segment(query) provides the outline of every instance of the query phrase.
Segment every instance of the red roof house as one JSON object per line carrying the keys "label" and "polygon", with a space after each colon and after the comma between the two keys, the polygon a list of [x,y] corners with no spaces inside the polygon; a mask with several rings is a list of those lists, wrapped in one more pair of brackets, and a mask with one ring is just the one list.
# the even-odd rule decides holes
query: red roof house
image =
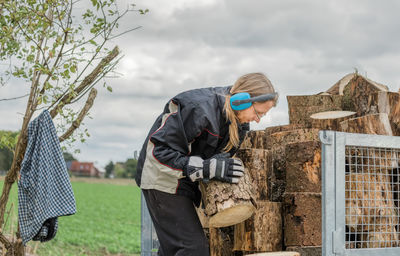
{"label": "red roof house", "polygon": [[72,175],[76,176],[95,177],[100,177],[101,175],[100,171],[95,167],[93,162],[85,162],[73,161],[71,164],[69,171],[70,171]]}

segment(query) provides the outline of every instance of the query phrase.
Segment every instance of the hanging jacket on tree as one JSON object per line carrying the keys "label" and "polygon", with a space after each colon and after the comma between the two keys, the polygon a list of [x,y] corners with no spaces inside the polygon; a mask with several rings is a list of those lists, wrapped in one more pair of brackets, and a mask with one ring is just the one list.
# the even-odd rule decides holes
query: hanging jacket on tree
{"label": "hanging jacket on tree", "polygon": [[74,196],[66,166],[62,153],[56,131],[49,112],[45,110],[28,125],[28,139],[26,151],[21,165],[20,176],[18,183],[18,217],[21,237],[24,245],[31,240],[45,242],[55,237],[58,226],[58,221],[56,217],[75,214],[76,210],[76,205]]}
{"label": "hanging jacket on tree", "polygon": [[[200,199],[200,192],[198,188],[198,182],[193,182],[185,175],[184,171],[187,165],[189,156],[199,156],[206,160],[216,154],[221,153],[223,149],[227,144],[229,140],[229,120],[226,119],[224,110],[225,95],[228,94],[231,87],[228,87],[218,87],[197,89],[184,92],[179,94],[170,100],[166,105],[162,114],[157,118],[150,131],[145,141],[138,160],[137,171],[135,179],[137,184],[143,189],[154,189],[168,193],[189,196],[198,206]],[[248,123],[239,125],[239,134],[241,142],[249,128]],[[231,157],[236,152],[237,148],[230,150]]]}

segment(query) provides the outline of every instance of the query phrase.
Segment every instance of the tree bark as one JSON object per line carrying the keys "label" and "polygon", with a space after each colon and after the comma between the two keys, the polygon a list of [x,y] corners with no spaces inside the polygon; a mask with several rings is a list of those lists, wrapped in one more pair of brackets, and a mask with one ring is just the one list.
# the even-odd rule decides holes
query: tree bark
{"label": "tree bark", "polygon": [[288,105],[289,111],[289,118],[290,124],[301,125],[306,128],[311,128],[311,120],[310,116],[315,113],[326,111],[331,111],[342,110],[342,96],[338,95],[309,95],[305,96],[287,96]]}
{"label": "tree bark", "polygon": [[278,251],[282,250],[282,220],[281,203],[262,201],[257,201],[258,208],[252,217],[241,223],[235,225],[234,238],[234,251],[253,252],[265,252]]}
{"label": "tree bark", "polygon": [[353,77],[343,90],[343,110],[353,111],[357,112],[357,116],[361,116],[366,114],[368,110],[368,100],[369,96],[376,92],[383,91],[388,91],[387,87],[374,82],[359,75]]}
{"label": "tree bark", "polygon": [[400,94],[396,92],[379,91],[370,95],[369,94],[367,106],[365,110],[365,114],[371,114],[384,113],[388,114],[392,129],[393,135],[398,136],[400,135]]}
{"label": "tree bark", "polygon": [[233,225],[241,222],[252,216],[255,210],[255,191],[254,186],[251,181],[251,177],[246,169],[244,177],[241,178],[238,184],[233,184],[216,181],[211,181],[207,184],[203,183],[200,184],[206,214],[209,218],[209,227],[224,227]]}
{"label": "tree bark", "polygon": [[286,168],[286,183],[285,192],[312,192],[321,193],[321,143],[317,141],[307,141],[305,142],[299,142],[286,145],[285,152],[287,165]]}
{"label": "tree bark", "polygon": [[233,254],[233,228],[231,227],[227,227],[225,228],[210,228],[209,230],[210,252],[210,256],[232,256]]}
{"label": "tree bark", "polygon": [[268,167],[272,164],[271,161],[270,153],[268,150],[258,149],[241,149],[237,151],[236,156],[242,160],[247,171],[248,171],[255,191],[254,196],[255,200],[264,200],[268,199],[268,195],[269,189],[267,182],[270,173],[268,172],[272,169]]}
{"label": "tree bark", "polygon": [[353,133],[378,134],[376,135],[386,135],[393,136],[392,132],[390,122],[387,114],[381,113],[377,114],[372,114],[359,117],[346,120],[340,123],[341,131]]}
{"label": "tree bark", "polygon": [[285,193],[283,205],[284,227],[284,236],[285,246],[322,246],[322,228],[321,193],[313,193],[299,192],[297,193]]}
{"label": "tree bark", "polygon": [[311,124],[313,128],[324,130],[329,130],[340,131],[340,122],[344,121],[350,118],[354,118],[356,113],[357,112],[345,111],[328,111],[326,112],[320,112],[313,114],[310,116],[311,120]]}

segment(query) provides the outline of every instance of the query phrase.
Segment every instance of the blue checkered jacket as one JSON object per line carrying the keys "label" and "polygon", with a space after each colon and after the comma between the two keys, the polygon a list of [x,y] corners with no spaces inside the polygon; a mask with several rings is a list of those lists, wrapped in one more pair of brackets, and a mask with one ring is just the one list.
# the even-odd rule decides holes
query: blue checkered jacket
{"label": "blue checkered jacket", "polygon": [[50,115],[48,111],[44,111],[28,125],[28,142],[20,172],[20,178],[18,182],[18,212],[21,237],[24,244],[31,240],[47,241],[53,238],[57,231],[57,217],[61,216],[74,214],[76,210],[75,198],[72,189],[56,131]]}

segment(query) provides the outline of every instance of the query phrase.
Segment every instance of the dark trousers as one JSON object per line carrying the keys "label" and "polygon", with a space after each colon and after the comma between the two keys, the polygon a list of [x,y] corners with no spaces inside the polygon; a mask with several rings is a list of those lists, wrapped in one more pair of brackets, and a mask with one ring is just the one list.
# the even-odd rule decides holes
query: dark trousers
{"label": "dark trousers", "polygon": [[160,243],[159,255],[164,256],[209,256],[209,246],[192,201],[188,198],[184,196],[171,194],[155,190],[142,190]]}

